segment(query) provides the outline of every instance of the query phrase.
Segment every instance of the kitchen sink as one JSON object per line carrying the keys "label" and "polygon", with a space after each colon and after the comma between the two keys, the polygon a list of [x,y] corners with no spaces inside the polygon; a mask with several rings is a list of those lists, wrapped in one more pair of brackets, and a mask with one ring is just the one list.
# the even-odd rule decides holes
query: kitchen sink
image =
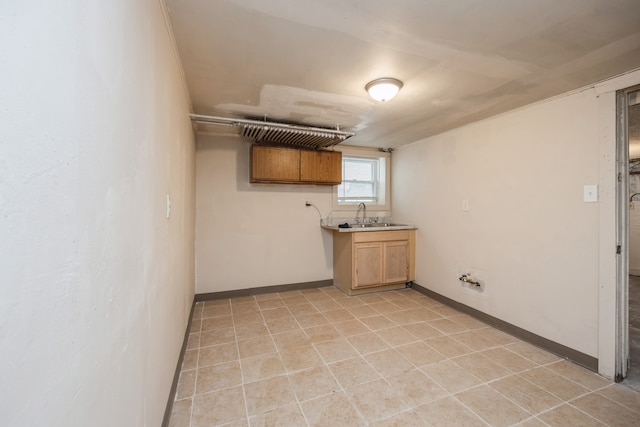
{"label": "kitchen sink", "polygon": [[416,229],[416,227],[411,225],[389,222],[367,223],[349,223],[345,222],[338,225],[323,225],[324,228],[335,230],[342,232],[373,231],[391,230],[395,230]]}
{"label": "kitchen sink", "polygon": [[386,227],[403,226],[407,226],[406,224],[384,223],[367,223],[365,224],[350,224],[352,229],[353,228],[381,228]]}

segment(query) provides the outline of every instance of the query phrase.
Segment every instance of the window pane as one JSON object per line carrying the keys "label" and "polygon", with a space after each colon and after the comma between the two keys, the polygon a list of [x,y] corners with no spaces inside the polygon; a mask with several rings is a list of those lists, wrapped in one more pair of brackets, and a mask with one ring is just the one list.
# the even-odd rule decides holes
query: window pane
{"label": "window pane", "polygon": [[345,166],[343,179],[346,181],[372,181],[374,176],[373,171],[373,162],[369,161],[346,161],[344,165]]}
{"label": "window pane", "polygon": [[352,198],[361,197],[366,197],[371,198],[373,195],[373,183],[344,183],[344,197]]}

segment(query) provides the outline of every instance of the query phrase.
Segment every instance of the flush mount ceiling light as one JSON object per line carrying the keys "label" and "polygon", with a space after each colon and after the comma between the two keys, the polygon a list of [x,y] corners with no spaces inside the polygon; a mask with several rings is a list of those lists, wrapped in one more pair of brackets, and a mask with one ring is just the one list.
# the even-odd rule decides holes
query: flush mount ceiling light
{"label": "flush mount ceiling light", "polygon": [[393,78],[379,78],[366,84],[365,89],[373,99],[380,102],[384,102],[393,98],[398,92],[402,88],[403,84],[400,80]]}

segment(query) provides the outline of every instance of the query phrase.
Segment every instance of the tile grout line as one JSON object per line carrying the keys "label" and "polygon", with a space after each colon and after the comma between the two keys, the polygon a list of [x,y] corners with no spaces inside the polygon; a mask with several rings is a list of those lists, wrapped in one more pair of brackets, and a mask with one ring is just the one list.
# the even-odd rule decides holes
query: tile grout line
{"label": "tile grout line", "polygon": [[[452,394],[452,398],[454,399],[473,414],[480,420],[486,424],[487,426],[491,426],[491,424],[483,417],[470,407],[459,399],[457,397],[455,394]],[[478,387],[480,386],[475,386]],[[470,390],[473,388],[469,389]]]}
{"label": "tile grout line", "polygon": [[[296,404],[307,426],[311,426],[304,411],[302,405],[293,385],[290,375],[292,374],[287,371],[287,367],[285,365],[283,360],[282,363],[284,370],[284,375],[287,379],[287,381],[295,399],[296,399]],[[280,353],[280,349],[275,341],[272,333],[268,326],[266,326],[279,358],[282,360],[282,357]],[[284,301],[283,302],[284,306],[292,317],[298,326],[304,331],[298,321],[296,317],[293,315]]]}
{"label": "tile grout line", "polygon": [[[639,405],[639,410],[634,409],[620,402],[617,402],[613,400],[607,396],[601,394],[599,395],[608,400],[634,412],[640,414],[640,407]],[[598,389],[593,391],[593,393],[598,393],[608,388],[610,388],[620,383],[614,383],[612,384],[608,384]]]}
{"label": "tile grout line", "polygon": [[[245,412],[245,419],[248,425],[250,425],[250,417],[248,408],[249,404],[246,393],[244,377],[244,370],[242,366],[241,357],[239,347],[239,342],[236,328],[236,324],[232,300],[229,301],[233,327],[234,333],[234,341],[236,345],[236,350],[238,358],[238,363],[240,367],[241,379],[241,384],[244,402]],[[259,313],[262,318],[264,323],[264,317],[260,311]],[[257,301],[253,295],[253,299],[259,307]]]}
{"label": "tile grout line", "polygon": [[[195,405],[195,393],[197,389],[197,373],[199,368],[200,358],[200,347],[201,339],[200,341],[202,330],[202,319],[204,307],[204,302],[199,308],[200,312],[199,320],[200,324],[198,339],[197,351],[196,364],[196,375],[194,387],[194,392],[191,398],[191,404],[189,420],[189,427],[191,427],[193,422],[193,412]],[[193,316],[195,316],[195,308],[194,310]],[[182,366],[181,368],[181,374],[182,372]]]}

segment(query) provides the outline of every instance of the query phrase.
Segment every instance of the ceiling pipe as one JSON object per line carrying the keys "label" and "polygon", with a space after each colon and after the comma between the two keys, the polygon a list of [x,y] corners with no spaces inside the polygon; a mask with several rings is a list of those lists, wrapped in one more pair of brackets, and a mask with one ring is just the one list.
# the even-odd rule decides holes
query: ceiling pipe
{"label": "ceiling pipe", "polygon": [[233,118],[229,118],[217,116],[213,116],[194,114],[190,114],[191,121],[195,123],[229,126],[263,126],[268,129],[287,130],[302,131],[300,132],[308,131],[320,133],[325,133],[343,140],[356,135],[355,132],[341,131],[337,125],[335,129],[323,128],[299,125],[295,125],[283,123],[271,122],[257,120]]}

